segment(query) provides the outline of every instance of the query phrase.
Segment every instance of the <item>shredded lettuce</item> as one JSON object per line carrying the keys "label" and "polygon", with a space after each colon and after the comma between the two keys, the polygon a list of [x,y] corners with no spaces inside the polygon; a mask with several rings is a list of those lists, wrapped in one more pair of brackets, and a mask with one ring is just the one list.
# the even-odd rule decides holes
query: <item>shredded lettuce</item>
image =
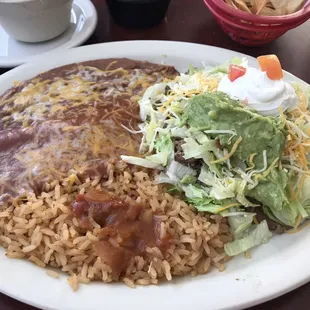
{"label": "shredded lettuce", "polygon": [[218,214],[222,211],[223,205],[223,204],[209,197],[204,197],[206,198],[188,198],[187,200],[190,204],[194,205],[197,210],[201,212],[208,212],[214,214]]}
{"label": "shredded lettuce", "polygon": [[155,143],[156,153],[152,155],[148,156],[146,156],[146,159],[155,163],[165,166],[167,165],[168,161],[173,155],[173,149],[174,149],[172,140],[171,139],[169,134],[165,135],[158,139]]}
{"label": "shredded lettuce", "polygon": [[182,138],[187,137],[188,133],[188,129],[184,126],[182,127],[175,127],[171,129],[171,133],[172,137],[177,137]]}
{"label": "shredded lettuce", "polygon": [[234,57],[232,57],[230,63],[236,65],[247,65],[247,61],[246,58]]}
{"label": "shredded lettuce", "polygon": [[173,181],[175,182],[179,182],[181,180],[186,176],[190,175],[192,176],[196,176],[196,171],[193,169],[178,162],[174,160],[172,160],[170,164],[167,167],[166,173],[169,178]]}
{"label": "shredded lettuce", "polygon": [[172,111],[177,114],[179,114],[183,113],[183,111],[187,104],[187,101],[183,100],[179,100],[174,102],[170,104],[171,111]]}
{"label": "shredded lettuce", "polygon": [[262,244],[267,243],[270,238],[272,237],[272,233],[270,232],[266,221],[265,220],[260,223],[261,224],[255,225],[253,225],[247,234],[243,237],[239,239],[236,239],[233,241],[224,245],[225,252],[230,256],[235,256],[247,251],[252,248]]}
{"label": "shredded lettuce", "polygon": [[168,158],[170,154],[171,153],[162,152],[157,153],[149,156],[144,157],[148,160],[157,164],[165,166],[167,165]]}
{"label": "shredded lettuce", "polygon": [[193,138],[200,144],[208,143],[210,142],[210,138],[205,134],[201,131],[198,131],[188,130]]}
{"label": "shredded lettuce", "polygon": [[294,203],[297,209],[298,209],[299,213],[302,217],[304,219],[308,217],[308,213],[307,212],[300,202],[298,200],[294,200],[296,201],[293,201],[293,205]]}
{"label": "shredded lettuce", "polygon": [[224,64],[216,66],[210,70],[211,75],[212,74],[217,73],[222,73],[227,74],[228,72],[228,63],[226,64]]}
{"label": "shredded lettuce", "polygon": [[236,188],[236,198],[239,203],[245,207],[249,207],[252,206],[254,207],[259,206],[259,205],[248,200],[245,195],[247,183],[245,180],[240,180],[237,185]]}
{"label": "shredded lettuce", "polygon": [[226,74],[228,73],[228,69],[230,64],[239,65],[243,64],[245,61],[246,60],[238,57],[233,57],[230,61],[220,65],[213,67],[210,71],[211,74],[218,73],[222,73]]}
{"label": "shredded lettuce", "polygon": [[245,232],[249,229],[252,224],[255,213],[244,213],[246,214],[242,214],[234,216],[230,216],[228,219],[231,231],[235,239],[239,239],[243,237]]}
{"label": "shredded lettuce", "polygon": [[155,181],[158,184],[175,184],[175,182],[170,179],[164,172],[161,172],[160,174],[156,176]]}
{"label": "shredded lettuce", "polygon": [[238,185],[238,181],[232,178],[226,178],[222,179],[217,179],[217,181],[213,186],[210,193],[210,197],[220,200],[228,198],[232,198],[236,196],[236,190]]}
{"label": "shredded lettuce", "polygon": [[146,159],[132,156],[129,156],[121,155],[121,159],[125,162],[126,162],[130,164],[144,167],[153,169],[164,170],[164,168],[163,166]]}
{"label": "shredded lettuce", "polygon": [[309,205],[310,203],[310,178],[308,175],[304,180],[302,188],[299,195],[300,201],[303,206]]}
{"label": "shredded lettuce", "polygon": [[156,150],[158,152],[163,152],[172,153],[173,151],[173,144],[171,140],[170,135],[166,135],[157,140],[155,144]]}
{"label": "shredded lettuce", "polygon": [[212,186],[216,183],[217,177],[213,172],[208,169],[206,164],[203,164],[201,168],[200,174],[199,175],[198,180],[206,185],[211,186]]}
{"label": "shredded lettuce", "polygon": [[181,189],[176,185],[174,185],[170,187],[167,191],[169,193],[176,195],[181,195],[182,193],[182,189]]}
{"label": "shredded lettuce", "polygon": [[199,159],[199,158],[203,158],[205,154],[214,149],[215,145],[215,141],[211,140],[207,142],[202,145],[198,144],[193,138],[186,138],[184,140],[185,142],[182,146],[184,153],[183,157],[186,159],[194,158]]}
{"label": "shredded lettuce", "polygon": [[282,206],[282,209],[268,208],[270,207],[264,206],[264,211],[267,215],[270,218],[283,225],[294,227],[297,221],[297,219],[301,209],[299,208],[302,208],[303,212],[305,212],[303,215],[307,217],[307,214],[298,201],[295,200]]}
{"label": "shredded lettuce", "polygon": [[162,97],[165,89],[165,83],[158,83],[148,88],[139,102],[140,108],[140,116],[142,121],[146,121],[147,117],[154,111],[153,107],[152,102],[149,98],[155,98],[158,100]]}
{"label": "shredded lettuce", "polygon": [[196,73],[196,72],[202,70],[200,69],[195,67],[191,64],[190,63],[187,73],[188,75],[192,75]]}
{"label": "shredded lettuce", "polygon": [[153,151],[153,147],[156,137],[158,130],[157,130],[159,126],[160,126],[158,121],[155,116],[155,112],[152,112],[150,115],[151,119],[149,123],[145,126],[144,130],[145,134],[145,138],[146,142],[149,147],[149,152],[151,152]]}
{"label": "shredded lettuce", "polygon": [[206,192],[203,188],[198,188],[200,187],[190,184],[186,186],[182,186],[182,190],[184,191],[186,197],[190,199],[200,198],[204,198],[207,197],[207,193]]}
{"label": "shredded lettuce", "polygon": [[246,207],[250,206],[254,206],[257,204],[252,203],[245,197],[245,193],[246,181],[238,178],[227,177],[223,177],[219,178],[214,173],[207,169],[204,164],[201,169],[200,174],[198,178],[199,181],[211,187],[210,196],[211,197],[219,200],[236,197],[237,201]]}
{"label": "shredded lettuce", "polygon": [[195,176],[191,175],[187,175],[181,179],[180,183],[185,185],[188,184],[192,184],[196,182],[197,180],[197,178]]}
{"label": "shredded lettuce", "polygon": [[304,208],[308,215],[309,218],[310,216],[310,205],[306,205],[308,206],[304,206]]}

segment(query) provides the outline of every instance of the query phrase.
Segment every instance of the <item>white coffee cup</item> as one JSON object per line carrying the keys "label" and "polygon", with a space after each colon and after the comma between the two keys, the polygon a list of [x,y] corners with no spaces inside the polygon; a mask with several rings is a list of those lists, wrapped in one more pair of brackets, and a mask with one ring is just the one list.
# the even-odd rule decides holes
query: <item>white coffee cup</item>
{"label": "white coffee cup", "polygon": [[49,40],[56,37],[64,32],[69,27],[71,14],[72,0],[0,0],[0,24],[9,35],[17,40],[25,42],[40,42]]}

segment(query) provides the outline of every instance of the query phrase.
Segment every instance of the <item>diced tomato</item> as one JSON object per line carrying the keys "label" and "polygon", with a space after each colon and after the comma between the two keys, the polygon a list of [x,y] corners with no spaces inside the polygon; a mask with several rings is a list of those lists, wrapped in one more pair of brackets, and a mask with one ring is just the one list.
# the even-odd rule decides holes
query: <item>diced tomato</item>
{"label": "diced tomato", "polygon": [[264,71],[271,80],[279,80],[283,78],[283,72],[280,61],[279,60],[277,56],[272,54],[273,55],[269,55],[259,56],[257,59],[261,70]]}
{"label": "diced tomato", "polygon": [[248,99],[247,98],[241,101],[241,103],[242,105],[247,106],[248,104]]}
{"label": "diced tomato", "polygon": [[230,80],[232,82],[244,75],[245,75],[246,71],[246,68],[242,66],[236,65],[231,64],[229,67],[228,77]]}

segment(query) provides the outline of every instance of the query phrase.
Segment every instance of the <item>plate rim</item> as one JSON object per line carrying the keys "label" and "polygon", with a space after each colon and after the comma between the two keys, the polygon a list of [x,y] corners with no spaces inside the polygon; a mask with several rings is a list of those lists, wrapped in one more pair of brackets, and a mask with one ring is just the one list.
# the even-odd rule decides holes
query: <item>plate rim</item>
{"label": "plate rim", "polygon": [[[220,51],[223,53],[229,54],[232,56],[237,54],[246,57],[250,60],[255,60],[251,56],[226,49],[217,47],[193,43],[170,41],[116,41],[118,42],[104,43],[84,46],[68,50],[57,51],[51,52],[54,56],[61,55],[65,58],[70,55],[83,55],[79,61],[83,61],[89,59],[86,55],[85,51],[98,51],[102,48],[102,55],[96,59],[111,57],[104,55],[105,48],[113,46],[120,47],[120,45],[131,45],[135,46],[144,45],[149,47],[149,44],[165,46],[170,48],[176,45],[181,45],[185,48],[209,49],[213,51]],[[216,308],[222,310],[231,309],[238,309],[255,305],[272,299],[280,296],[310,281],[310,270],[308,266],[309,270],[302,277],[298,277],[298,279],[293,279],[293,283],[272,291],[262,296],[258,296],[250,301],[247,300],[239,302],[235,305]],[[44,64],[45,57],[41,55],[31,63],[28,63],[14,69],[0,76],[0,93],[1,91],[1,83],[8,79],[13,81],[14,76],[15,76],[30,69],[35,69],[39,67],[45,67],[44,71],[50,68],[58,66],[59,65]],[[0,282],[0,290],[1,292],[25,303],[38,307],[42,307],[42,304],[37,304],[36,302],[21,298],[12,293],[6,291],[2,288]],[[286,73],[287,78],[292,78],[307,85],[307,83],[300,79],[289,73]],[[195,310],[206,309],[206,307],[200,304]],[[62,308],[44,307],[44,309],[50,309],[57,310]],[[0,251],[0,263],[1,261],[1,249]],[[63,61],[63,64],[70,62]],[[43,71],[38,71],[37,74]],[[61,60],[57,61],[58,64]],[[309,230],[306,229],[308,234]],[[42,277],[46,276],[45,273]],[[67,309],[71,308],[63,308]]]}
{"label": "plate rim", "polygon": [[[68,41],[61,45],[56,47],[51,50],[40,53],[36,55],[18,57],[18,56],[11,57],[7,56],[0,56],[0,68],[10,68],[19,66],[32,61],[37,57],[48,54],[54,52],[68,49],[76,47],[81,45],[87,41],[94,32],[97,26],[98,22],[98,14],[96,8],[93,3],[89,0],[73,0],[73,4],[74,4],[80,8],[87,20],[88,24],[86,30],[79,34],[71,37]],[[91,11],[91,15],[89,14]]]}

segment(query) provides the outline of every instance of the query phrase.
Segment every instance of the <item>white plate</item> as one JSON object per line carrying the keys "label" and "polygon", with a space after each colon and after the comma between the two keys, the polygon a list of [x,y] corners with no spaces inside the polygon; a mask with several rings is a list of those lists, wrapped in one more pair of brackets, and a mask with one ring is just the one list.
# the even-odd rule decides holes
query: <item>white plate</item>
{"label": "white plate", "polygon": [[[226,271],[221,273],[215,270],[204,276],[182,278],[158,286],[140,287],[136,289],[130,289],[123,284],[110,284],[96,283],[82,286],[78,292],[72,292],[64,277],[58,280],[48,277],[44,270],[25,261],[7,259],[4,254],[4,250],[0,250],[0,291],[22,301],[44,309],[71,310],[118,310],[123,308],[140,310],[145,309],[151,310],[168,309],[189,310],[242,309],[269,300],[296,288],[310,280],[310,226],[298,234],[277,236],[268,243],[252,251],[252,259],[245,259],[242,255],[228,262]],[[14,81],[27,79],[52,68],[70,63],[94,59],[113,57],[126,57],[139,60],[146,60],[158,63],[164,62],[174,66],[180,71],[185,71],[190,63],[196,66],[201,65],[201,61],[211,65],[222,63],[232,57],[242,55],[231,51],[213,47],[187,43],[160,41],[127,41],[87,46],[52,54],[48,63],[44,57],[39,57],[35,62],[21,66],[0,76],[0,93],[9,88]],[[286,78],[301,81],[290,74],[286,74]],[[251,65],[256,65],[255,59],[249,58]]]}
{"label": "white plate", "polygon": [[0,67],[14,67],[32,60],[31,57],[56,49],[66,49],[78,46],[85,42],[91,35],[95,29],[97,24],[97,13],[94,6],[90,0],[74,0],[71,13],[71,22],[69,28],[61,35],[54,39],[40,43],[25,43],[17,41],[8,35],[0,25]]}

